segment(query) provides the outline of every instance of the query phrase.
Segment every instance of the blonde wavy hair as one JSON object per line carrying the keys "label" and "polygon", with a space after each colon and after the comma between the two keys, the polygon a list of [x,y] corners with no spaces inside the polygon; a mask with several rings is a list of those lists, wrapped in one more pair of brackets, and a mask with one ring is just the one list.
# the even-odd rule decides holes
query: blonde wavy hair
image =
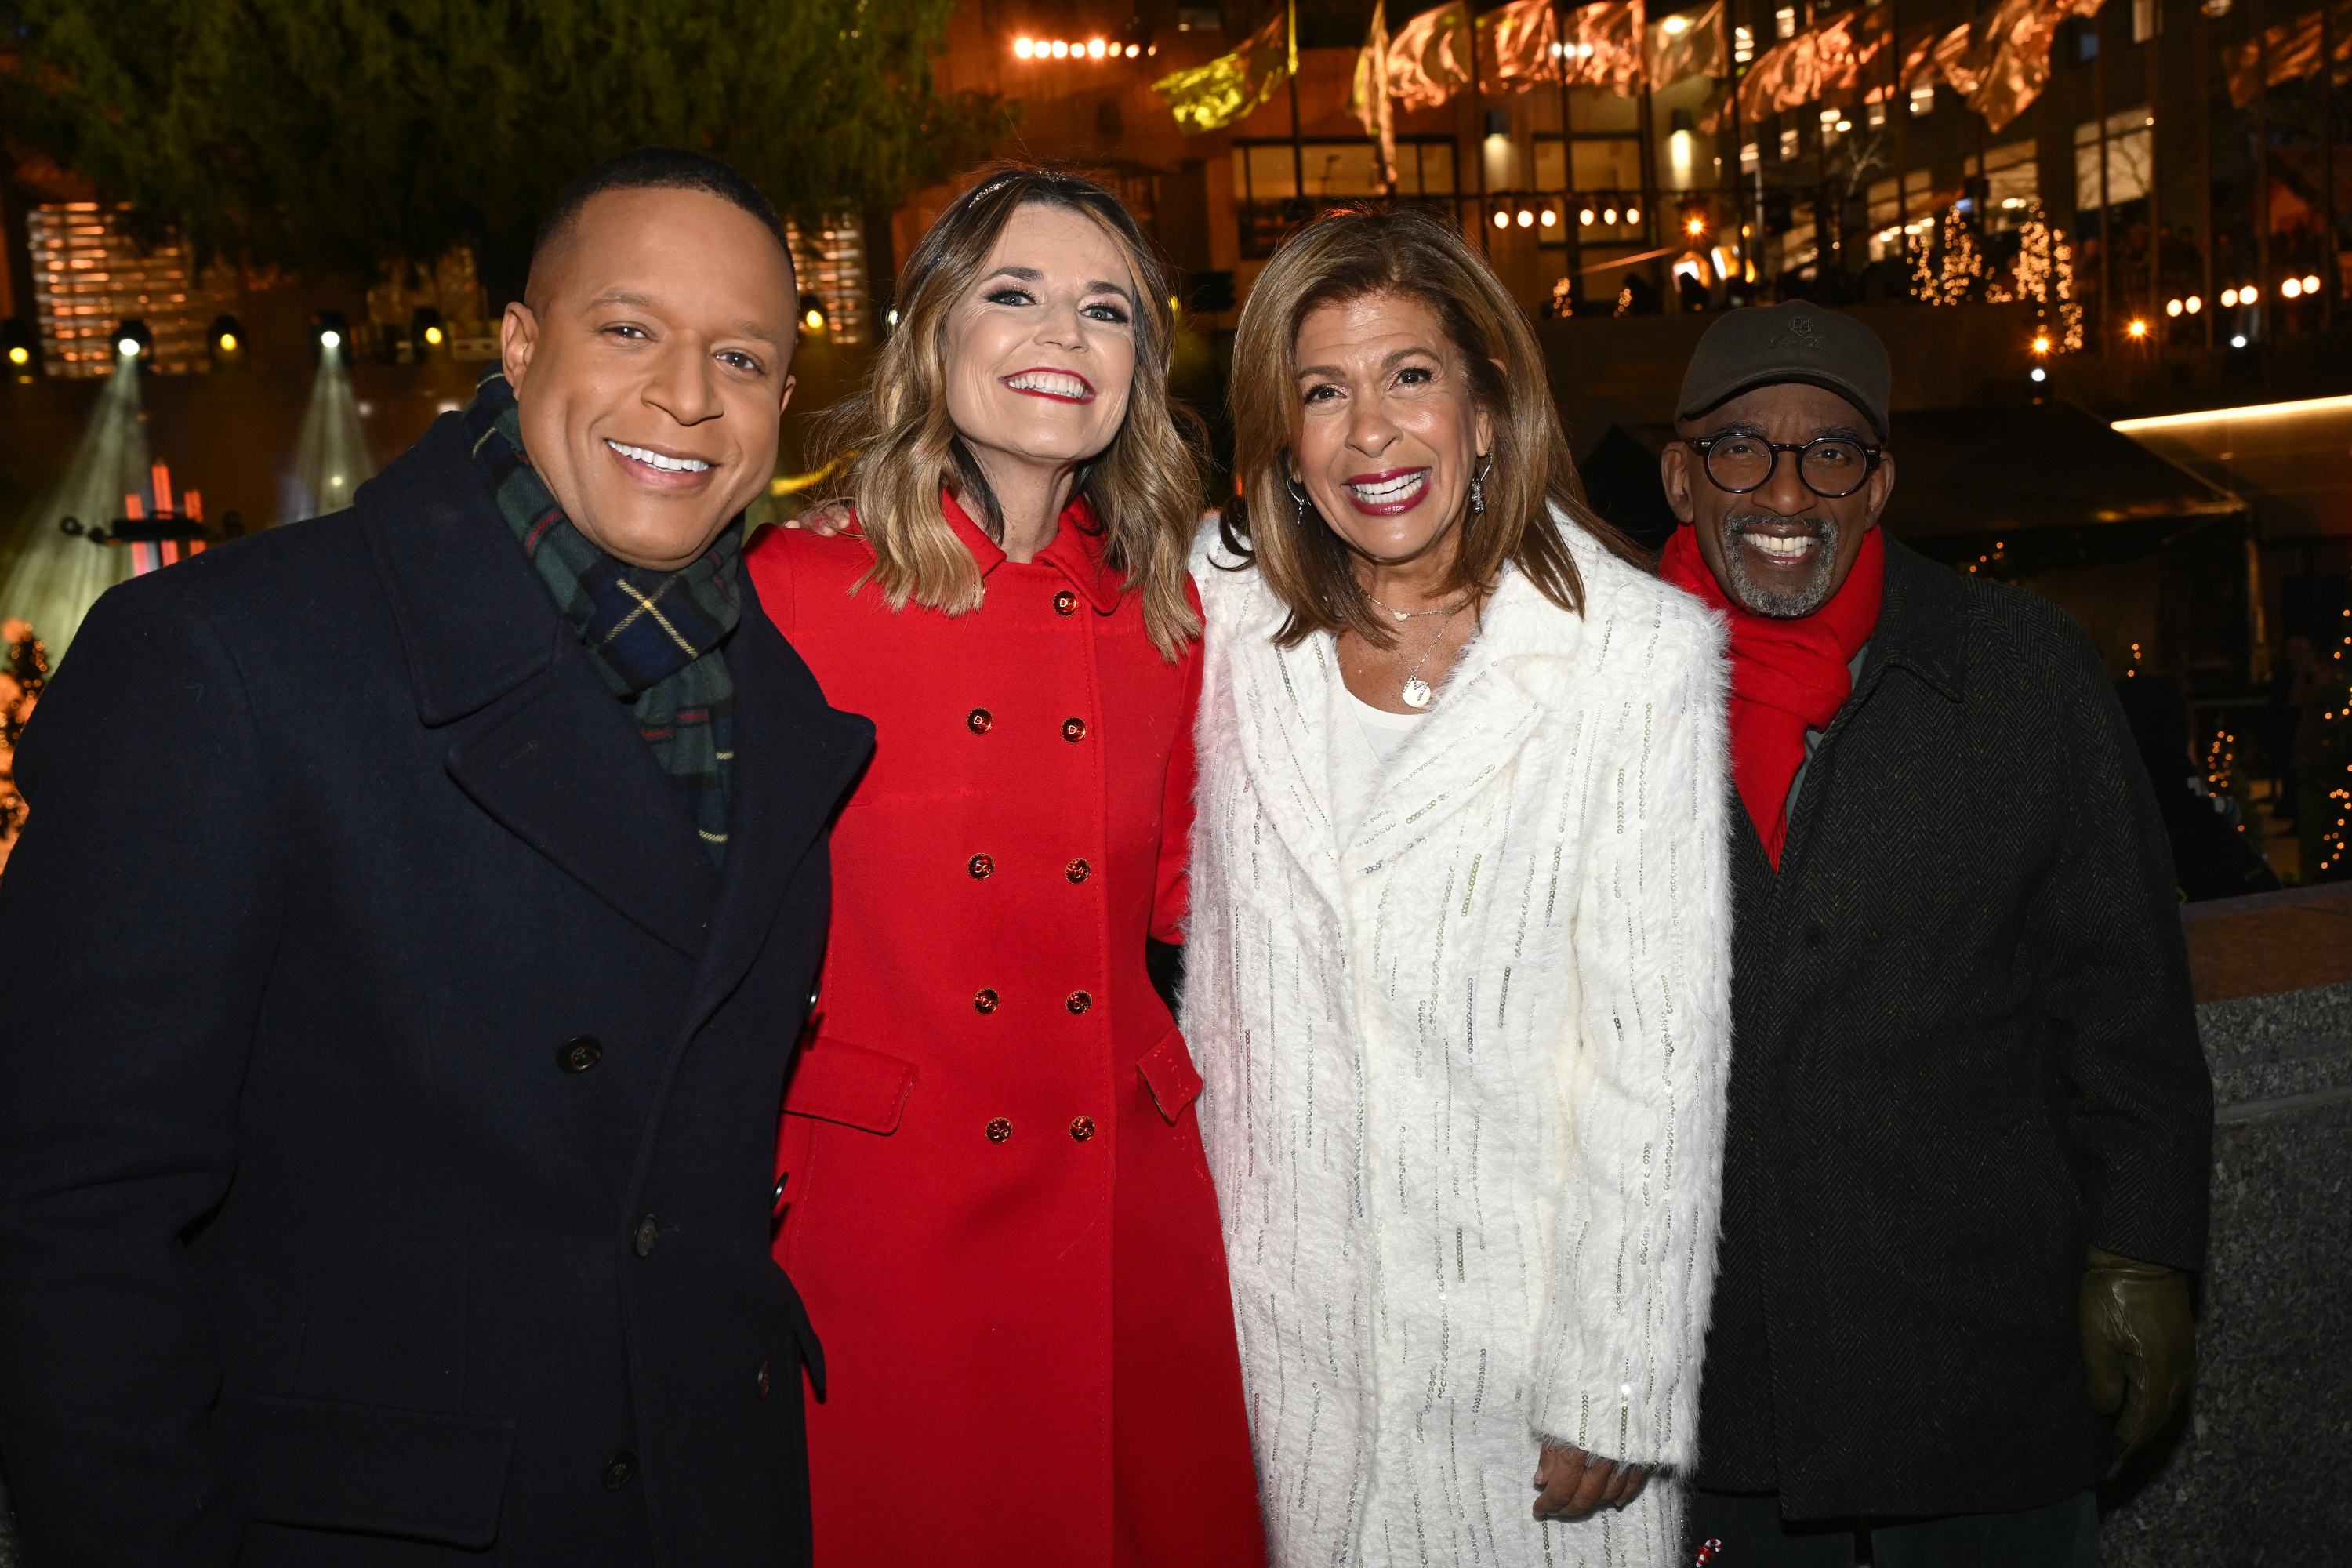
{"label": "blonde wavy hair", "polygon": [[949,205],[916,247],[898,280],[898,321],[863,390],[823,417],[814,437],[814,467],[841,464],[840,482],[824,500],[852,505],[877,562],[861,583],[877,582],[894,611],[912,603],[956,616],[979,608],[982,585],[977,564],[943,515],[942,490],[950,491],[992,539],[1002,540],[1003,516],[996,497],[948,415],[949,329],[951,311],[976,283],[1011,216],[1033,203],[1082,214],[1099,226],[1124,258],[1134,285],[1135,374],[1123,423],[1109,447],[1079,468],[1074,492],[1087,499],[1107,538],[1106,561],[1141,598],[1144,627],[1171,662],[1202,628],[1188,597],[1187,558],[1202,504],[1200,420],[1168,391],[1173,329],[1168,277],[1131,215],[1112,193],[1081,174],[1024,165],[998,165]]}
{"label": "blonde wavy hair", "polygon": [[1229,548],[1254,562],[1290,614],[1276,640],[1292,647],[1315,632],[1353,630],[1377,647],[1394,645],[1394,622],[1374,611],[1355,573],[1350,551],[1307,501],[1295,500],[1291,470],[1305,416],[1297,382],[1297,338],[1307,316],[1318,307],[1386,295],[1417,300],[1432,311],[1462,364],[1475,404],[1493,420],[1494,446],[1484,482],[1486,510],[1461,529],[1459,549],[1441,595],[1491,592],[1507,562],[1559,608],[1581,614],[1584,587],[1554,510],[1612,552],[1647,568],[1648,559],[1590,507],[1552,398],[1542,352],[1528,319],[1484,258],[1450,221],[1420,208],[1341,207],[1320,216],[1286,238],[1254,285],[1236,330],[1229,395],[1236,442],[1235,467],[1247,498],[1230,506],[1221,523]]}

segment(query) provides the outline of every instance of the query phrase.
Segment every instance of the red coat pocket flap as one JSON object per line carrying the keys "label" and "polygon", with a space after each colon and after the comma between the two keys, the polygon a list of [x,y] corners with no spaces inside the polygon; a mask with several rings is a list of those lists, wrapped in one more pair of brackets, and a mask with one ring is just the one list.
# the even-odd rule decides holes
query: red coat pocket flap
{"label": "red coat pocket flap", "polygon": [[1204,1082],[1193,1063],[1181,1029],[1172,1028],[1137,1064],[1160,1115],[1172,1126],[1196,1098]]}
{"label": "red coat pocket flap", "polygon": [[891,1055],[820,1035],[803,1049],[789,1084],[784,1107],[787,1113],[830,1121],[879,1134],[890,1134],[898,1124],[916,1074],[913,1065]]}

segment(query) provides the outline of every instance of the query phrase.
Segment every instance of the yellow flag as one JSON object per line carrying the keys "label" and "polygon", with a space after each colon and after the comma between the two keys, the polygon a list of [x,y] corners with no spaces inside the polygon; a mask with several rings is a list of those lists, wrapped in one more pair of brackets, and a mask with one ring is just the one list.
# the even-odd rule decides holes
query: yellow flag
{"label": "yellow flag", "polygon": [[1286,5],[1283,11],[1246,40],[1239,49],[1197,67],[1176,71],[1152,84],[1152,89],[1169,104],[1182,133],[1191,134],[1222,129],[1261,107],[1297,68],[1297,47],[1292,8]]}

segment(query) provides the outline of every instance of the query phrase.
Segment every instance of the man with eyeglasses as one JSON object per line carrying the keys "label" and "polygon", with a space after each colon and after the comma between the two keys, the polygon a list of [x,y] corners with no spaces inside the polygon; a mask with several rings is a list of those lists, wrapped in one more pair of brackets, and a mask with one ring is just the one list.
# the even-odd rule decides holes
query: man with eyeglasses
{"label": "man with eyeglasses", "polygon": [[1891,371],[1883,344],[1853,319],[1802,303],[1727,312],[1706,332],[1687,372],[1662,479],[1678,519],[1660,573],[1724,612],[1731,631],[1735,904],[1734,1044],[1721,1247],[1706,1366],[1691,1538],[1738,1568],[1853,1563],[1865,1529],[1875,1567],[2096,1568],[2095,1484],[2165,1427],[2186,1391],[2194,1357],[2189,1277],[2203,1261],[2212,1096],[2194,1021],[2172,869],[2155,804],[2096,650],[2064,611],[2025,591],[1952,573],[1887,538],[1879,522],[1896,479],[1887,438]]}

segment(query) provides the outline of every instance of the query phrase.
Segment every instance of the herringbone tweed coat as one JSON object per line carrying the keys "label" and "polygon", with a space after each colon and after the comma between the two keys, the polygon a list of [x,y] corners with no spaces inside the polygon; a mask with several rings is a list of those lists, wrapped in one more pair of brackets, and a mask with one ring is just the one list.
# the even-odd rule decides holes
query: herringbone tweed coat
{"label": "herringbone tweed coat", "polygon": [[[1507,574],[1435,704],[1389,769],[1360,826],[1343,840],[1334,825],[1331,761],[1337,727],[1353,722],[1330,637],[1276,647],[1286,612],[1255,572],[1198,571],[1207,617],[1185,1022],[1206,1079],[1201,1121],[1220,1195],[1270,1549],[1280,1568],[1665,1564],[1679,1561],[1680,1486],[1696,1455],[1696,1388],[1715,1244],[1729,1003],[1726,671],[1719,625],[1692,600],[1570,531],[1588,595],[1583,616],[1559,609],[1517,574]],[[1531,1518],[1540,1434],[1641,1465],[1670,1467],[1629,1510],[1563,1524]]]}
{"label": "herringbone tweed coat", "polygon": [[1703,1397],[1700,1485],[1780,1494],[1791,1519],[2014,1510],[2048,1502],[2096,1483],[2116,1454],[2110,1421],[2089,1411],[2080,1363],[2077,1297],[2086,1245],[2190,1269],[2203,1260],[2211,1100],[2193,1016],[2174,880],[2155,804],[2097,653],[2071,616],[2027,591],[1956,574],[1889,540],[1885,606],[1856,686],[1804,773],[1777,877],[1744,813],[1734,814],[1735,1034],[1722,1249]]}

